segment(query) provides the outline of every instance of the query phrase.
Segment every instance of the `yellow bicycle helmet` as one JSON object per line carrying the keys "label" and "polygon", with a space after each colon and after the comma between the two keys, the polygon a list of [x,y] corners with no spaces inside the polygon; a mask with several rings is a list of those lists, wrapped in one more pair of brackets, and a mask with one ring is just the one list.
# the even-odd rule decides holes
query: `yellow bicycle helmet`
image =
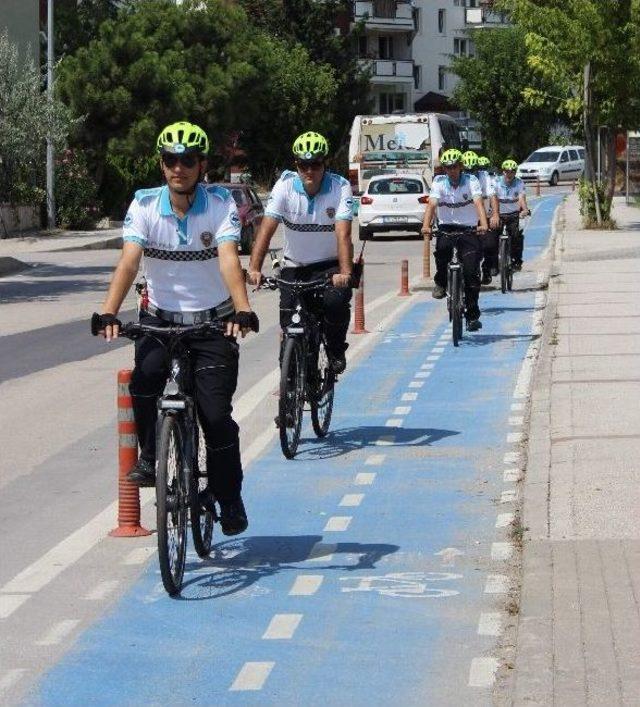
{"label": "yellow bicycle helmet", "polygon": [[176,154],[195,153],[206,154],[209,149],[209,142],[206,133],[198,126],[186,121],[180,121],[169,125],[163,129],[158,137],[157,144],[157,151],[160,153],[171,153]]}
{"label": "yellow bicycle helmet", "polygon": [[512,159],[508,159],[504,161],[503,162],[501,166],[502,170],[514,171],[518,169],[518,164]]}
{"label": "yellow bicycle helmet", "polygon": [[455,148],[451,148],[444,151],[440,157],[440,163],[444,166],[454,166],[455,164],[462,163],[462,155],[461,151]]}
{"label": "yellow bicycle helmet", "polygon": [[308,131],[298,136],[294,142],[292,148],[293,153],[297,159],[306,160],[316,159],[320,157],[324,157],[328,155],[329,149],[328,143],[325,137],[316,132]]}

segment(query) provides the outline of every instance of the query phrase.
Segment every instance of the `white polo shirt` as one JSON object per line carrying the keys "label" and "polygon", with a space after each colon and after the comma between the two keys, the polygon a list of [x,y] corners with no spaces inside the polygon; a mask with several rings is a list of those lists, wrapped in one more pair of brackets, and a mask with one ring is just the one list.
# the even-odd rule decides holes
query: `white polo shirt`
{"label": "white polo shirt", "polygon": [[143,250],[143,273],[146,279],[150,304],[161,309],[177,312],[188,312],[209,309],[227,300],[230,295],[220,273],[217,246],[224,242],[240,240],[241,225],[236,205],[229,192],[224,188],[199,184],[196,189],[194,202],[183,219],[179,218],[172,209],[167,186],[137,191],[125,217],[122,240],[138,244]]}
{"label": "white polo shirt", "polygon": [[285,265],[295,267],[338,258],[337,241],[335,234],[335,222],[341,220],[353,220],[353,199],[350,183],[341,176],[326,171],[319,191],[314,197],[308,195],[298,174],[287,169],[281,176],[274,186],[266,206],[265,215],[275,218],[284,225],[284,251]]}
{"label": "white polo shirt", "polygon": [[437,200],[437,215],[439,224],[469,227],[478,225],[478,215],[474,203],[474,199],[483,196],[480,182],[475,176],[465,173],[461,173],[460,181],[455,187],[446,175],[438,175],[433,180],[429,198]]}
{"label": "white polo shirt", "polygon": [[498,197],[500,214],[511,214],[519,211],[519,198],[526,193],[524,182],[519,178],[515,177],[508,186],[503,175],[497,178],[494,183],[495,195]]}

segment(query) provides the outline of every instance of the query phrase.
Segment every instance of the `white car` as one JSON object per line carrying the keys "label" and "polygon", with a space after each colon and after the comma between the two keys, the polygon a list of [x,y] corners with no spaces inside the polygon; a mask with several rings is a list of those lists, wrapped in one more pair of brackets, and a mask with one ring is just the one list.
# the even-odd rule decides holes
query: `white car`
{"label": "white car", "polygon": [[577,179],[583,174],[585,163],[585,149],[581,146],[548,146],[536,150],[519,165],[516,176],[524,180],[539,180],[555,187],[560,180],[570,180]]}
{"label": "white car", "polygon": [[358,214],[360,240],[371,239],[376,232],[403,231],[419,234],[421,230],[428,197],[428,185],[420,175],[412,174],[386,174],[372,177],[365,192],[361,196]]}

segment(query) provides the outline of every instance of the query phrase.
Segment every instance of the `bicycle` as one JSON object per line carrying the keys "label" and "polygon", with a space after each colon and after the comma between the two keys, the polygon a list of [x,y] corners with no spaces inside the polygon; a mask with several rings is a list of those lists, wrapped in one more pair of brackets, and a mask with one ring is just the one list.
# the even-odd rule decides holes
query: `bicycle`
{"label": "bicycle", "polygon": [[433,237],[451,236],[455,238],[451,257],[447,270],[447,306],[450,322],[452,326],[452,338],[454,347],[458,347],[463,337],[463,323],[466,310],[464,278],[464,272],[462,263],[458,257],[457,239],[475,229],[463,229],[459,230],[433,231]]}
{"label": "bicycle", "polygon": [[271,290],[286,288],[294,293],[294,303],[290,326],[285,327],[281,349],[281,368],[277,422],[282,452],[287,459],[294,459],[299,443],[305,402],[309,402],[313,430],[317,437],[322,438],[328,434],[332,415],[336,375],[332,370],[324,331],[315,312],[305,301],[305,295],[318,293],[329,285],[329,280],[325,278],[309,282],[291,282],[275,277],[265,277],[262,282]]}
{"label": "bicycle", "polygon": [[[501,291],[504,295],[507,291],[512,291],[514,270],[511,253],[512,249],[512,238],[511,236],[513,225],[519,228],[520,212],[502,215],[500,218],[501,231],[499,239],[499,248],[498,255]],[[531,211],[527,210],[524,215],[530,215]],[[522,229],[518,229],[520,230],[522,235]]]}
{"label": "bicycle", "polygon": [[[158,400],[156,478],[156,493],[158,554],[163,585],[170,597],[179,594],[182,587],[185,565],[187,541],[187,515],[190,521],[194,548],[201,558],[207,557],[211,553],[214,523],[219,520],[213,495],[208,487],[206,465],[206,445],[201,427],[198,421],[193,378],[187,347],[183,341],[186,337],[214,331],[225,332],[225,325],[220,322],[209,322],[192,326],[176,326],[161,327],[131,322],[121,325],[120,334],[134,341],[148,334],[164,341],[170,362],[170,373],[162,395]],[[92,321],[92,332],[95,336],[98,332]]]}

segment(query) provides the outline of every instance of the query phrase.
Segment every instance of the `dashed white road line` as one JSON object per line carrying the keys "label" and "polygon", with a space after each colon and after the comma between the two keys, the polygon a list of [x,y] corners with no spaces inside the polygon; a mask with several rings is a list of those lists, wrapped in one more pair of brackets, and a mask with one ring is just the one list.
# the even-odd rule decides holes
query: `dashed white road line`
{"label": "dashed white road line", "polygon": [[65,619],[54,624],[44,636],[35,642],[36,645],[45,646],[55,645],[60,643],[77,627],[80,622],[80,619]]}
{"label": "dashed white road line", "polygon": [[409,388],[421,388],[425,385],[423,381],[413,380],[408,385]]}
{"label": "dashed white road line", "polygon": [[524,423],[524,418],[521,416],[510,416],[508,421],[510,426],[522,426]]}
{"label": "dashed white road line", "polygon": [[436,364],[432,363],[426,363],[421,365],[421,369],[426,370],[430,370],[434,368]]}
{"label": "dashed white road line", "polygon": [[491,559],[494,561],[504,561],[509,560],[513,553],[513,544],[506,542],[494,542],[491,546]]}
{"label": "dashed white road line", "polygon": [[324,528],[324,532],[342,532],[347,530],[351,522],[352,518],[351,516],[334,516],[329,518]]}
{"label": "dashed white road line", "polygon": [[418,398],[418,393],[414,392],[406,392],[408,393],[403,393],[401,400],[404,402],[409,402],[414,401]]}
{"label": "dashed white road line", "polygon": [[119,580],[105,580],[98,584],[84,596],[84,599],[90,601],[100,601],[105,599],[116,590],[119,584]]}
{"label": "dashed white road line", "polygon": [[508,512],[510,513],[504,513],[498,514],[495,524],[495,528],[505,528],[512,524],[515,518],[514,513]]}
{"label": "dashed white road line", "polygon": [[439,360],[440,356],[441,355],[430,355],[425,359],[428,361],[435,361]]}
{"label": "dashed white road line", "polygon": [[372,472],[371,473],[367,472],[361,472],[356,475],[354,480],[354,484],[359,485],[372,485],[376,477],[376,473]]}
{"label": "dashed white road line", "polygon": [[506,594],[509,590],[509,581],[507,576],[503,575],[488,575],[484,591],[487,594]]}
{"label": "dashed white road line", "polygon": [[398,415],[399,416],[403,416],[408,415],[411,411],[411,406],[399,406],[394,409],[393,414],[394,416]]}
{"label": "dashed white road line", "polygon": [[519,462],[520,458],[520,452],[509,452],[504,455],[503,460],[504,464],[514,464]]}
{"label": "dashed white road line", "polygon": [[429,371],[419,371],[415,373],[414,378],[417,379],[425,379],[431,376],[431,372]]}
{"label": "dashed white road line", "polygon": [[395,435],[382,435],[374,442],[375,446],[389,446],[395,444]]}
{"label": "dashed white road line", "polygon": [[128,565],[144,564],[156,551],[158,549],[154,546],[148,546],[136,548],[129,552],[123,559],[123,564]]}
{"label": "dashed white road line", "polygon": [[391,418],[387,420],[386,419],[385,426],[387,427],[398,428],[402,427],[403,423],[403,419],[401,418]]}
{"label": "dashed white road line", "polygon": [[502,627],[502,615],[497,612],[482,612],[480,616],[477,633],[480,635],[496,637],[500,635]]}
{"label": "dashed white road line", "polygon": [[315,594],[322,584],[324,577],[321,575],[298,575],[295,579],[289,594],[291,596],[310,596]]}
{"label": "dashed white road line", "polygon": [[339,506],[344,507],[356,507],[360,505],[365,495],[361,493],[359,494],[348,494],[344,495],[339,504]]}
{"label": "dashed white road line", "polygon": [[375,454],[370,456],[364,461],[365,465],[381,465],[384,461],[387,455],[381,454]]}
{"label": "dashed white road line", "polygon": [[515,412],[519,412],[524,410],[525,408],[525,404],[521,402],[516,402],[511,404],[511,410]]}
{"label": "dashed white road line", "polygon": [[17,668],[7,670],[0,678],[0,693],[8,691],[12,687],[16,684],[19,680],[27,671],[26,669],[21,669]]}
{"label": "dashed white road line", "polygon": [[320,562],[327,561],[331,561],[333,554],[337,548],[337,544],[333,543],[324,543],[318,540],[311,549],[307,558],[307,561],[316,561]]}
{"label": "dashed white road line", "polygon": [[520,443],[524,438],[524,434],[521,432],[512,432],[507,434],[507,443],[511,444]]}
{"label": "dashed white road line", "polygon": [[440,354],[444,352],[444,347],[438,346],[436,347],[434,347],[431,352],[433,354]]}
{"label": "dashed white road line", "polygon": [[292,638],[302,619],[303,614],[277,614],[274,615],[262,637],[264,640],[284,640]]}
{"label": "dashed white road line", "polygon": [[254,691],[262,689],[263,686],[276,663],[267,661],[261,662],[255,662],[248,662],[244,664],[230,688],[230,691]]}
{"label": "dashed white road line", "polygon": [[495,680],[495,675],[498,668],[498,662],[496,658],[490,657],[480,657],[472,659],[470,670],[468,683],[470,687],[491,687]]}
{"label": "dashed white road line", "polygon": [[2,594],[0,597],[0,619],[6,618],[12,614],[16,610],[26,601],[30,598],[31,594]]}
{"label": "dashed white road line", "polygon": [[519,481],[522,475],[521,469],[516,468],[511,468],[505,470],[503,474],[503,481],[506,483]]}
{"label": "dashed white road line", "polygon": [[500,502],[501,504],[508,503],[512,503],[516,501],[518,495],[516,489],[509,489],[501,492]]}

